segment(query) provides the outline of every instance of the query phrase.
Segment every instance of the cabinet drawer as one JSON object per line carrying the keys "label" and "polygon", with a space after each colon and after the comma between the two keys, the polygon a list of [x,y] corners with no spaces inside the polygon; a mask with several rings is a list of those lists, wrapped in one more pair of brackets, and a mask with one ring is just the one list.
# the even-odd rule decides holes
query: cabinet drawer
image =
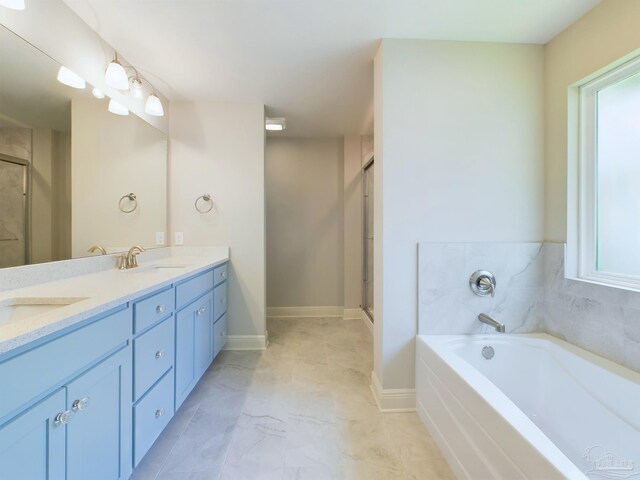
{"label": "cabinet drawer", "polygon": [[173,365],[174,353],[174,320],[172,316],[134,340],[134,401],[139,398]]}
{"label": "cabinet drawer", "polygon": [[213,354],[214,358],[215,358],[225,345],[227,341],[228,332],[227,329],[227,315],[225,314],[219,319],[215,322],[214,327],[214,335],[213,346],[214,350]]}
{"label": "cabinet drawer", "polygon": [[167,373],[139,403],[134,408],[134,467],[137,466],[152,445],[173,416],[173,372],[172,370]]}
{"label": "cabinet drawer", "polygon": [[215,287],[214,292],[214,320],[219,319],[222,315],[226,313],[227,309],[227,283],[225,282]]}
{"label": "cabinet drawer", "polygon": [[227,280],[228,272],[228,264],[226,263],[222,265],[219,266],[214,269],[214,285],[216,285],[223,282]]}
{"label": "cabinet drawer", "polygon": [[214,283],[213,280],[213,270],[209,270],[190,279],[181,284],[176,287],[176,298],[177,308],[180,308],[212,289]]}
{"label": "cabinet drawer", "polygon": [[134,303],[134,333],[138,333],[162,318],[172,313],[174,305],[174,291],[170,288]]}
{"label": "cabinet drawer", "polygon": [[126,345],[131,331],[131,309],[125,309],[112,314],[44,344],[4,361],[0,361],[0,385],[3,392],[0,396],[0,419],[20,406],[42,394],[84,368],[122,345]]}

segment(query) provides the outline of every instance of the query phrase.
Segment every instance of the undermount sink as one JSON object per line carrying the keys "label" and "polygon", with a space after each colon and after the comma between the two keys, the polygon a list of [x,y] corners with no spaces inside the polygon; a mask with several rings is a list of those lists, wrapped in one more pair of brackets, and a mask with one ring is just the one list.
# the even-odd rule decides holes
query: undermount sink
{"label": "undermount sink", "polygon": [[154,273],[158,272],[175,270],[179,270],[190,267],[192,265],[182,264],[156,264],[154,265],[142,265],[132,269],[127,270],[127,272],[132,273]]}
{"label": "undermount sink", "polygon": [[13,298],[0,301],[0,325],[12,323],[27,319],[73,304],[86,299],[88,297],[23,297],[21,298]]}

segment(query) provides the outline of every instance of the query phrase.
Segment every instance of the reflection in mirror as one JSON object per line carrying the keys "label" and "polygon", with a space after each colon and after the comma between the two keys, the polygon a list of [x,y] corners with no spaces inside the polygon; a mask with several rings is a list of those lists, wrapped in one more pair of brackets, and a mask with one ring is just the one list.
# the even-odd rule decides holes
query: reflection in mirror
{"label": "reflection in mirror", "polygon": [[[61,83],[57,80],[61,65],[4,27],[0,26],[0,268],[87,256],[92,245],[102,245],[108,252],[123,251],[135,244],[151,247],[156,245],[156,232],[166,232],[166,175],[167,141],[165,135],[135,115],[119,116],[108,112],[109,98],[97,99],[91,93],[91,86],[76,89]],[[76,86],[81,87],[84,80],[71,78],[67,83],[77,82]],[[130,200],[130,193],[135,193],[135,200]]]}

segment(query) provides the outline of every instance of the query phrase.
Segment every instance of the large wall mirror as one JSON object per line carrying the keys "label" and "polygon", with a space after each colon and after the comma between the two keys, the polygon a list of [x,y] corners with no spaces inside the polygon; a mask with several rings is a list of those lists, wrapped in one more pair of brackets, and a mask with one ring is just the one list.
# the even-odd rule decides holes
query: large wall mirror
{"label": "large wall mirror", "polygon": [[89,252],[92,246],[99,245],[109,253],[125,250],[135,244],[148,248],[162,244],[166,229],[167,136],[135,115],[117,115],[108,111],[109,98],[95,98],[88,83],[85,88],[73,88],[56,80],[61,65],[5,27],[0,26],[0,268],[102,254],[100,249]]}

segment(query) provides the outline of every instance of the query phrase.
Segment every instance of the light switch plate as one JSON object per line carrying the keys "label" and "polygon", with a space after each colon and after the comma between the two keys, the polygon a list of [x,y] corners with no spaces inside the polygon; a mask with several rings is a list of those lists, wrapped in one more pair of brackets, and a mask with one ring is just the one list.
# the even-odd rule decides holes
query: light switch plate
{"label": "light switch plate", "polygon": [[183,245],[184,243],[184,237],[183,232],[175,232],[175,244],[178,245]]}
{"label": "light switch plate", "polygon": [[165,233],[163,232],[156,232],[156,245],[164,245],[165,243]]}

